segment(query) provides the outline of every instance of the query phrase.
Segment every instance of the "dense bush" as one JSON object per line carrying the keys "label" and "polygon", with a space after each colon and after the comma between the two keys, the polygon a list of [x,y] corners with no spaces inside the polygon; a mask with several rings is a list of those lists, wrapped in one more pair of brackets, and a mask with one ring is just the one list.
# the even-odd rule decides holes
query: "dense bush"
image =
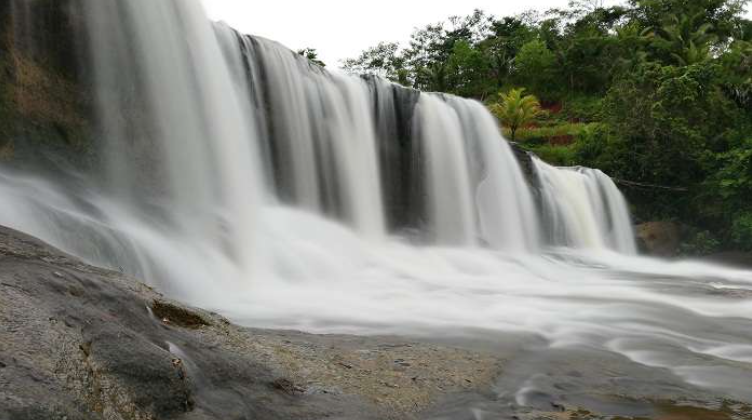
{"label": "dense bush", "polygon": [[735,217],[732,225],[731,236],[734,244],[738,249],[746,251],[752,251],[752,212],[742,212]]}
{"label": "dense bush", "polygon": [[710,255],[717,252],[721,249],[721,243],[715,235],[708,231],[700,231],[698,232],[692,232],[686,236],[686,237],[680,248],[680,253],[684,255]]}

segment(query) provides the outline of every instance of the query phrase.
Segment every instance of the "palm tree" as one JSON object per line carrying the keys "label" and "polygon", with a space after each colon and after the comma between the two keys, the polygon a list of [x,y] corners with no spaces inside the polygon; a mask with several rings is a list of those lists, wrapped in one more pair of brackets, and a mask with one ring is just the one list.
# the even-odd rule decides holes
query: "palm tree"
{"label": "palm tree", "polygon": [[515,142],[518,129],[534,120],[537,116],[541,114],[541,108],[539,100],[534,95],[524,95],[525,88],[511,89],[507,94],[501,93],[499,102],[490,106],[491,111],[501,122],[503,126],[509,129],[511,140]]}
{"label": "palm tree", "polygon": [[711,50],[713,43],[717,41],[717,37],[711,33],[713,26],[708,23],[701,23],[704,16],[702,12],[693,16],[683,15],[670,17],[668,23],[662,27],[653,29],[652,33],[654,37],[653,44],[656,48],[668,52],[673,59],[678,65],[683,66],[703,62],[711,57]]}

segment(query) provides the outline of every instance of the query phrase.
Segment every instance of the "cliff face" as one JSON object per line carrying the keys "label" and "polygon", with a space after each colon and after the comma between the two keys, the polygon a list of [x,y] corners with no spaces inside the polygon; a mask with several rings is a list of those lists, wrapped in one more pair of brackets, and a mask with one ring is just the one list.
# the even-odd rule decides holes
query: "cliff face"
{"label": "cliff face", "polygon": [[64,165],[86,166],[90,162],[92,130],[92,101],[91,90],[85,81],[90,78],[81,59],[85,51],[85,38],[80,10],[81,3],[68,0],[6,0],[0,7],[0,160],[15,163],[34,163],[49,169]]}

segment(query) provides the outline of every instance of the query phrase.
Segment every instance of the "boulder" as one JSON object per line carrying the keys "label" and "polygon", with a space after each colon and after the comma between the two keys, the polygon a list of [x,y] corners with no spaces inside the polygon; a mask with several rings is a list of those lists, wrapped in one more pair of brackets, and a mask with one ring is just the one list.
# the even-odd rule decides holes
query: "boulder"
{"label": "boulder", "polygon": [[676,223],[663,221],[657,222],[649,222],[641,224],[636,227],[637,240],[641,251],[651,256],[666,257],[673,257],[678,254],[681,238],[679,226]]}

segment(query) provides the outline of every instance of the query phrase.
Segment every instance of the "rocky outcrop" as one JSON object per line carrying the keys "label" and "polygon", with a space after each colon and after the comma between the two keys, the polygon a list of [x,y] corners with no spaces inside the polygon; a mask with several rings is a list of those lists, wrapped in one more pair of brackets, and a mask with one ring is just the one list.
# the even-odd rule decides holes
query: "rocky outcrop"
{"label": "rocky outcrop", "polygon": [[681,241],[681,236],[679,226],[672,222],[650,222],[641,224],[636,227],[636,232],[638,241],[638,245],[641,251],[649,255],[663,257],[673,257],[677,255]]}
{"label": "rocky outcrop", "polygon": [[365,338],[349,336],[317,336],[300,333],[247,329],[234,326],[221,316],[188,307],[164,298],[152,289],[119,273],[92,267],[26,235],[0,227],[0,420],[51,419],[223,419],[414,418],[444,395],[488,388],[499,371],[500,361],[494,357],[465,350],[395,338]]}
{"label": "rocky outcrop", "polygon": [[530,152],[522,148],[518,143],[510,142],[511,148],[521,168],[523,174],[528,183],[532,188],[533,192],[537,193],[540,187],[540,184],[533,160],[534,155]]}
{"label": "rocky outcrop", "polygon": [[84,167],[91,161],[92,105],[91,93],[86,80],[90,79],[81,61],[85,48],[85,40],[80,2],[68,0],[5,0],[0,10],[0,160],[6,163],[36,163],[46,169],[62,166]]}

